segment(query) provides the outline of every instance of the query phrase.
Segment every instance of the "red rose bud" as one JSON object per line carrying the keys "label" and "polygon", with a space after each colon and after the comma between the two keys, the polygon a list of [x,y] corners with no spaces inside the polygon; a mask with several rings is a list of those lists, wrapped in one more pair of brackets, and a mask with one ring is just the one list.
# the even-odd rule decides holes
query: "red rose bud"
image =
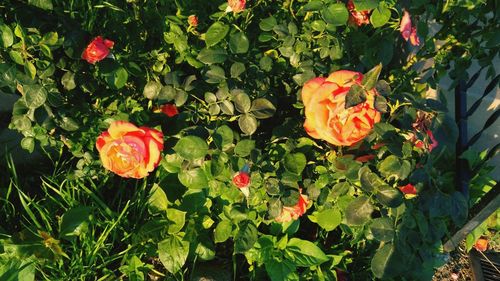
{"label": "red rose bud", "polygon": [[370,23],[369,19],[370,11],[367,10],[363,11],[357,11],[352,0],[349,0],[347,4],[347,8],[349,12],[349,23],[355,24],[358,26],[360,26],[364,24],[368,24]]}
{"label": "red rose bud", "polygon": [[250,175],[246,172],[241,171],[237,173],[236,173],[233,178],[233,184],[237,186],[239,188],[247,188],[250,183]]}
{"label": "red rose bud", "polygon": [[110,52],[110,49],[112,49],[114,45],[113,41],[107,39],[103,39],[101,36],[97,36],[86,48],[82,54],[82,59],[83,59],[92,64],[94,64],[97,62],[102,60],[108,56]]}
{"label": "red rose bud", "polygon": [[479,238],[474,245],[474,248],[479,251],[483,252],[487,250],[488,248],[488,240],[483,238]]}
{"label": "red rose bud", "polygon": [[198,17],[195,15],[190,15],[187,20],[189,25],[195,27],[198,25]]}
{"label": "red rose bud", "polygon": [[169,117],[172,117],[178,114],[179,112],[177,107],[173,104],[165,104],[160,107],[161,111],[162,112]]}
{"label": "red rose bud", "polygon": [[407,184],[407,185],[399,187],[400,190],[404,195],[406,199],[410,199],[416,197],[417,193],[417,191],[413,184]]}

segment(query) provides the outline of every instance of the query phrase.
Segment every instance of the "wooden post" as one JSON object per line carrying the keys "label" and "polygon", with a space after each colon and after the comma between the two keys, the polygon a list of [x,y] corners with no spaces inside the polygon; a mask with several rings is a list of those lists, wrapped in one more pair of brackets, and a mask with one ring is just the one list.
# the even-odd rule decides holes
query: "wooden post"
{"label": "wooden post", "polygon": [[[467,223],[449,240],[444,244],[444,251],[449,252],[453,251],[460,242],[465,239],[465,237],[477,227],[481,224],[490,216],[500,208],[500,194],[497,193],[496,197],[490,202],[475,216]],[[489,192],[494,192],[498,189],[494,188]]]}

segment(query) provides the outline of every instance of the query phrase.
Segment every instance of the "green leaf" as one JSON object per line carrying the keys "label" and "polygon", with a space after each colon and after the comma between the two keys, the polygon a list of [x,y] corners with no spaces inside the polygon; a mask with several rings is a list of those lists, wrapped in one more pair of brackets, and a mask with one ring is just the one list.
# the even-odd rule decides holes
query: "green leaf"
{"label": "green leaf", "polygon": [[364,195],[361,195],[353,200],[349,203],[345,210],[345,215],[346,223],[350,225],[363,225],[371,219],[371,215],[373,211],[373,207],[368,197]]}
{"label": "green leaf", "polygon": [[204,158],[208,151],[208,146],[205,140],[201,139],[200,137],[194,136],[186,136],[181,138],[174,147],[174,151],[178,153],[182,158],[189,160],[194,160]]}
{"label": "green leaf", "polygon": [[256,118],[260,119],[264,119],[272,117],[276,111],[276,107],[268,100],[264,98],[258,98],[253,101],[251,106],[250,111]]}
{"label": "green leaf", "polygon": [[204,98],[205,102],[209,103],[210,105],[210,103],[214,103],[218,100],[217,99],[216,95],[210,92],[207,92],[204,94]]}
{"label": "green leaf", "polygon": [[303,6],[303,10],[307,12],[314,11],[319,11],[324,5],[322,1],[316,0],[314,0],[307,3],[307,4]]}
{"label": "green leaf", "polygon": [[235,237],[234,250],[235,253],[244,253],[252,248],[257,240],[258,236],[258,231],[256,227],[252,221],[246,220],[241,223],[238,233]]}
{"label": "green leaf", "polygon": [[187,101],[188,97],[188,95],[186,91],[182,89],[177,89],[176,91],[176,95],[174,101],[175,101],[175,105],[178,107],[182,106]]}
{"label": "green leaf", "polygon": [[218,22],[213,23],[208,29],[205,35],[205,40],[208,47],[214,46],[218,43],[223,39],[224,39],[229,31],[229,26],[228,26],[223,23],[218,21]]}
{"label": "green leaf", "polygon": [[366,101],[367,97],[365,91],[361,86],[357,84],[353,84],[350,88],[349,91],[346,96],[345,108],[347,109],[351,107],[355,106]]}
{"label": "green leaf", "polygon": [[380,3],[377,8],[373,10],[370,19],[373,26],[373,27],[377,28],[382,26],[386,24],[389,20],[391,16],[391,12],[389,8],[388,10],[386,3],[385,5],[385,2],[380,2]]}
{"label": "green leaf", "polygon": [[249,48],[249,40],[246,35],[242,32],[238,32],[233,34],[230,36],[229,46],[232,53],[237,54],[243,54],[247,52]]}
{"label": "green leaf", "polygon": [[373,89],[376,85],[382,68],[382,64],[380,62],[379,64],[366,73],[365,73],[361,82],[365,89],[365,90],[369,90]]}
{"label": "green leaf", "polygon": [[24,39],[25,37],[23,28],[19,25],[21,24],[16,24],[16,26],[14,30],[14,34],[17,35],[15,36],[21,39]]}
{"label": "green leaf", "polygon": [[37,70],[34,64],[29,61],[26,61],[24,65],[25,73],[29,75],[31,79],[35,79],[37,71]]}
{"label": "green leaf", "polygon": [[216,254],[215,250],[215,246],[213,242],[207,237],[204,237],[204,239],[200,239],[196,247],[195,254],[202,260],[207,261],[212,260],[214,259]]}
{"label": "green leaf", "polygon": [[324,31],[326,27],[326,23],[322,20],[316,20],[311,23],[311,28],[316,31],[321,32],[323,32]]}
{"label": "green leaf", "polygon": [[66,90],[72,90],[76,88],[75,77],[75,73],[68,71],[63,75],[61,79],[61,83]]}
{"label": "green leaf", "polygon": [[300,175],[306,166],[307,162],[307,160],[304,154],[302,153],[294,153],[292,154],[290,153],[284,156],[284,165],[285,169],[293,173],[298,174]]}
{"label": "green leaf", "polygon": [[78,124],[73,118],[67,116],[63,116],[60,120],[59,125],[61,128],[67,131],[74,131],[78,130],[80,126]]}
{"label": "green leaf", "polygon": [[44,10],[53,10],[53,5],[52,0],[28,0],[28,4],[32,5]]}
{"label": "green leaf", "polygon": [[251,105],[251,101],[249,97],[246,93],[242,92],[238,92],[233,98],[233,101],[235,105],[236,110],[241,113],[246,113],[250,111]]}
{"label": "green leaf", "polygon": [[371,269],[375,277],[382,279],[389,277],[389,272],[391,271],[390,266],[390,261],[394,253],[394,246],[391,244],[385,244],[382,248],[378,249],[371,261]]}
{"label": "green leaf", "polygon": [[41,42],[42,44],[51,45],[51,46],[57,44],[58,40],[58,33],[56,32],[47,32],[42,38]]}
{"label": "green leaf", "polygon": [[324,209],[316,214],[316,216],[317,224],[321,227],[327,231],[331,231],[335,229],[336,227],[340,225],[342,217],[341,212],[337,209]]}
{"label": "green leaf", "polygon": [[382,95],[382,96],[386,96],[390,95],[392,91],[388,82],[384,80],[379,80],[376,85],[375,87],[378,93]]}
{"label": "green leaf", "polygon": [[150,190],[149,193],[148,201],[147,201],[150,212],[154,214],[159,212],[166,211],[168,206],[168,200],[166,194],[163,190],[159,185],[155,183]]}
{"label": "green leaf", "polygon": [[185,224],[185,220],[186,212],[179,210],[171,208],[167,209],[169,210],[166,210],[167,217],[169,221],[168,232],[170,234],[174,234],[179,232],[183,228]]}
{"label": "green leaf", "polygon": [[232,226],[231,222],[227,220],[222,220],[224,221],[219,222],[214,231],[214,242],[217,243],[221,243],[226,241],[231,236],[232,230]]}
{"label": "green leaf", "polygon": [[36,109],[44,104],[47,98],[47,92],[45,88],[40,85],[36,84],[32,84],[34,85],[24,85],[23,89],[24,91],[24,99],[27,106],[32,109]]}
{"label": "green leaf", "polygon": [[35,139],[32,137],[24,137],[21,141],[21,147],[31,153],[34,151],[35,143]]}
{"label": "green leaf", "polygon": [[388,242],[394,239],[394,230],[393,223],[391,219],[387,217],[381,217],[383,218],[378,218],[374,219],[370,225],[370,230],[375,239],[382,242]]}
{"label": "green leaf", "polygon": [[171,153],[173,154],[169,154],[165,155],[165,160],[161,162],[162,166],[163,167],[164,167],[167,172],[172,173],[177,173],[180,171],[183,161],[184,161],[182,157],[181,157],[176,153]]}
{"label": "green leaf", "polygon": [[107,84],[113,88],[118,89],[120,89],[124,87],[128,80],[128,73],[126,69],[120,66],[111,72],[110,75],[105,75]]}
{"label": "green leaf", "polygon": [[363,11],[375,9],[379,4],[379,0],[353,0],[354,5],[357,11]]}
{"label": "green leaf", "polygon": [[297,266],[303,267],[307,267],[321,264],[329,260],[329,259],[321,249],[310,241],[300,239],[296,238],[291,238],[287,244],[285,251],[285,254],[288,258],[291,261]]}
{"label": "green leaf", "polygon": [[266,271],[271,281],[298,281],[299,279],[296,268],[291,262],[287,260],[283,260],[279,261],[272,259],[264,263]]}
{"label": "green leaf", "polygon": [[402,180],[406,179],[411,171],[411,164],[406,160],[401,161],[398,157],[394,155],[390,155],[381,162],[379,163],[378,168],[381,174],[385,177],[389,178],[393,178]]}
{"label": "green leaf", "polygon": [[341,26],[346,24],[349,17],[349,13],[344,3],[335,3],[326,7],[321,10],[321,14],[324,20],[328,23],[334,26]]}
{"label": "green leaf", "polygon": [[380,95],[376,95],[375,97],[374,104],[374,108],[380,112],[382,113],[386,113],[388,108],[388,106],[386,98]]}
{"label": "green leaf", "polygon": [[259,61],[259,67],[264,71],[268,72],[272,70],[273,62],[272,58],[271,58],[268,56],[263,56]]}
{"label": "green leaf", "polygon": [[218,148],[222,150],[226,150],[231,146],[233,142],[234,134],[230,127],[226,125],[225,125],[218,127],[214,134],[213,138],[215,143]]}
{"label": "green leaf", "polygon": [[241,74],[245,72],[246,68],[244,64],[240,62],[236,62],[232,64],[230,70],[230,74],[232,78],[236,78],[240,76]]}
{"label": "green leaf", "polygon": [[277,21],[275,17],[274,16],[270,16],[270,17],[262,19],[261,20],[259,23],[259,26],[261,30],[266,31],[271,31],[277,25]]}
{"label": "green leaf", "polygon": [[246,139],[238,142],[234,149],[234,153],[239,156],[241,157],[245,157],[249,155],[250,155],[250,153],[255,147],[255,141],[253,140]]}
{"label": "green leaf", "polygon": [[87,231],[88,227],[88,223],[92,209],[91,207],[79,206],[66,211],[63,215],[61,219],[60,231],[59,232],[61,237],[80,236],[82,233]]}
{"label": "green leaf", "polygon": [[20,52],[19,51],[11,50],[9,52],[9,57],[16,63],[20,65],[24,65],[24,59]]}
{"label": "green leaf", "polygon": [[205,64],[209,64],[207,65],[218,63],[222,63],[226,60],[228,56],[227,52],[223,49],[219,47],[215,47],[213,48],[206,48],[201,50],[197,57],[197,59]]}
{"label": "green leaf", "polygon": [[299,201],[299,197],[300,195],[298,190],[294,188],[288,188],[287,190],[286,188],[282,195],[281,200],[284,206],[291,207],[292,207],[296,206]]}
{"label": "green leaf", "polygon": [[365,166],[360,169],[358,173],[359,175],[361,185],[361,189],[366,192],[371,192],[377,187],[385,183],[374,173],[366,166]]}
{"label": "green leaf", "polygon": [[145,86],[143,90],[143,95],[148,99],[153,100],[157,98],[162,88],[162,86],[160,83],[153,80],[151,81],[149,81]]}
{"label": "green leaf", "polygon": [[218,84],[226,80],[225,72],[223,68],[219,66],[215,65],[211,65],[207,72],[205,74],[207,84],[208,83],[214,84]]}
{"label": "green leaf", "polygon": [[388,207],[394,208],[397,207],[402,204],[403,200],[403,197],[400,191],[393,187],[386,185],[379,187],[376,196],[377,200],[384,205]]}
{"label": "green leaf", "polygon": [[193,168],[195,169],[185,170],[181,170],[178,175],[178,178],[181,183],[182,184],[187,187],[193,189],[200,189],[207,188],[208,186],[208,181],[204,172],[201,168]]}
{"label": "green leaf", "polygon": [[31,120],[27,117],[24,115],[16,115],[12,117],[11,124],[13,124],[16,130],[21,131],[27,130],[31,129]]}
{"label": "green leaf", "polygon": [[[274,198],[271,197],[268,201],[268,214],[271,219],[278,217],[282,212],[283,205],[280,199]],[[266,186],[266,190],[268,194],[273,195],[278,195],[279,193],[279,186],[275,185],[272,186],[268,184]],[[276,190],[271,189],[273,188],[277,188],[277,192],[275,192]]]}
{"label": "green leaf", "polygon": [[257,129],[257,120],[253,115],[249,114],[244,114],[240,116],[238,120],[238,124],[240,128],[245,135],[252,135]]}
{"label": "green leaf", "polygon": [[233,103],[227,100],[223,100],[219,105],[220,107],[222,112],[227,115],[234,115],[234,107]]}
{"label": "green leaf", "polygon": [[177,236],[174,235],[162,241],[158,245],[158,252],[160,261],[167,270],[168,271],[173,274],[181,269],[185,263],[189,253],[189,242],[182,240]]}
{"label": "green leaf", "polygon": [[6,48],[11,46],[14,42],[14,37],[13,33],[11,29],[8,25],[2,24],[0,24],[0,30],[2,42],[4,47]]}

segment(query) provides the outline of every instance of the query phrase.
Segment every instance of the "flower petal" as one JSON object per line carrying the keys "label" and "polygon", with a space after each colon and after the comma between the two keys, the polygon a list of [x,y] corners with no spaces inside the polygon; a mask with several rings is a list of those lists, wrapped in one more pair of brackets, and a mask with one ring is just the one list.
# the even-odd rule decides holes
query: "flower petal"
{"label": "flower petal", "polygon": [[339,86],[342,87],[348,87],[355,83],[353,82],[361,83],[363,76],[361,73],[347,70],[342,70],[331,73],[326,80],[327,81],[335,83]]}
{"label": "flower petal", "polygon": [[110,133],[111,138],[116,139],[118,139],[130,132],[138,132],[144,134],[144,131],[139,128],[133,124],[129,122],[125,121],[114,121],[110,126],[108,129],[109,135]]}

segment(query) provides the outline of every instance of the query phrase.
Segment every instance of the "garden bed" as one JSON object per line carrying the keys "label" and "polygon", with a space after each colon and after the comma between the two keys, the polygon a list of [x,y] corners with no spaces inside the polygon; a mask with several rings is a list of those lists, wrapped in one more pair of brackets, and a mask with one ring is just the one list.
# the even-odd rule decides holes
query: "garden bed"
{"label": "garden bed", "polygon": [[[457,126],[445,108],[451,93],[437,86],[447,74],[455,81],[451,88],[469,79],[466,69],[477,59],[489,79],[497,80],[493,60],[497,55],[495,2],[425,1],[331,0],[253,1],[122,0],[105,1],[64,0],[8,1],[0,6],[0,99],[12,101],[0,106],[1,142],[5,160],[0,163],[0,280],[301,280],[430,280],[458,274],[459,278],[467,276],[460,253],[452,254],[452,263],[442,267],[448,260],[442,243],[469,219],[468,210],[495,185],[488,160],[497,150],[478,153],[471,149],[458,156],[475,173],[466,190],[456,190]],[[478,232],[467,241],[468,249],[483,234]],[[432,99],[427,93],[438,90]]]}

